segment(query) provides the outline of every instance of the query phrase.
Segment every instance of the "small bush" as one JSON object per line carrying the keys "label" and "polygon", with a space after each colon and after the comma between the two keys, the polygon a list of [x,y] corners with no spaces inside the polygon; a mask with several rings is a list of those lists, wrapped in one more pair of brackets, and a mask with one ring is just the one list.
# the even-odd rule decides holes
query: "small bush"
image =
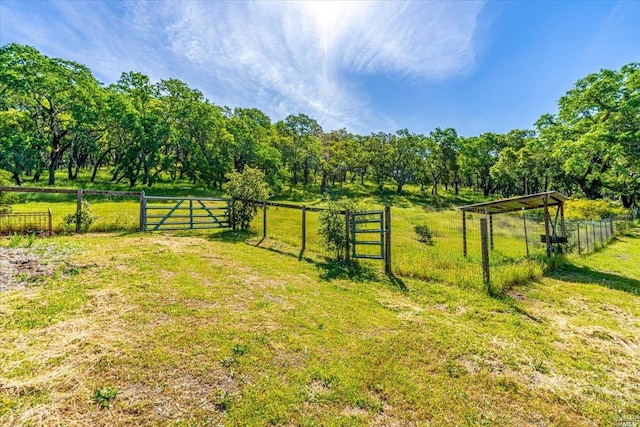
{"label": "small bush", "polygon": [[357,211],[356,203],[344,197],[336,201],[328,201],[327,209],[321,212],[320,217],[320,223],[319,234],[323,237],[327,250],[334,253],[336,260],[340,262],[344,260],[346,253],[347,237],[345,227],[345,216],[339,212],[344,210]]}
{"label": "small bush", "polygon": [[80,223],[81,230],[86,232],[89,228],[93,222],[94,222],[98,219],[97,215],[93,214],[89,202],[83,199],[80,213],[72,213],[67,215],[62,219],[66,229],[71,230],[75,228],[77,222],[79,221]]}
{"label": "small bush", "polygon": [[433,240],[434,234],[433,232],[427,224],[419,224],[414,226],[414,230],[418,237],[418,241],[428,244],[433,244]]}
{"label": "small bush", "polygon": [[[0,214],[5,213],[10,213],[12,209],[12,204],[17,203],[17,197],[14,193],[0,192]],[[9,186],[13,184],[8,178],[8,174],[3,171],[0,171],[0,186]]]}
{"label": "small bush", "polygon": [[[242,173],[234,172],[227,174],[227,191],[232,198],[238,199],[265,200],[269,195],[269,189],[265,179],[264,173],[258,169],[246,166]],[[242,230],[247,230],[258,211],[258,205],[255,203],[236,201],[234,204],[231,216],[231,222]]]}
{"label": "small bush", "polygon": [[11,248],[17,248],[20,244],[23,238],[22,235],[15,233],[14,233],[9,242],[9,245],[7,245]]}

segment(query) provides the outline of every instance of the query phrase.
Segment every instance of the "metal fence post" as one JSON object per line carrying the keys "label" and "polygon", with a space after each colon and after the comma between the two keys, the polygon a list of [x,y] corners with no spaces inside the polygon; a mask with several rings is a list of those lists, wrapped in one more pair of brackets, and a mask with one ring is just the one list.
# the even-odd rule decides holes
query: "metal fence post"
{"label": "metal fence post", "polygon": [[146,207],[145,192],[141,190],[140,195],[140,203],[139,224],[139,231],[145,231],[146,215]]}
{"label": "metal fence post", "polygon": [[481,237],[482,259],[483,278],[483,282],[489,295],[491,294],[490,279],[489,252],[487,222],[487,218],[481,218],[480,221]]}
{"label": "metal fence post", "polygon": [[78,188],[77,193],[77,201],[76,222],[76,233],[81,233],[82,211],[83,190]]}
{"label": "metal fence post", "polygon": [[193,215],[193,200],[190,199],[189,202],[189,225],[190,229],[193,229],[193,224],[194,220]]}
{"label": "metal fence post", "polygon": [[384,258],[385,268],[385,273],[392,274],[391,253],[392,255],[391,246],[391,206],[385,206],[385,221],[384,225],[385,233],[385,254]]}

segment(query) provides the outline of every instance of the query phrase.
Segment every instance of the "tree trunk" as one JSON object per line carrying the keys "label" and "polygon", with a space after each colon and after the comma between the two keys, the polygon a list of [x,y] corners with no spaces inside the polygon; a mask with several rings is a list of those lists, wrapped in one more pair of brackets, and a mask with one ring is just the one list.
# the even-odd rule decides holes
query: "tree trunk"
{"label": "tree trunk", "polygon": [[17,172],[12,172],[12,176],[17,186],[21,186],[22,184],[22,180],[20,176]]}
{"label": "tree trunk", "polygon": [[624,208],[629,209],[633,207],[634,205],[635,199],[635,195],[621,195],[621,200]]}

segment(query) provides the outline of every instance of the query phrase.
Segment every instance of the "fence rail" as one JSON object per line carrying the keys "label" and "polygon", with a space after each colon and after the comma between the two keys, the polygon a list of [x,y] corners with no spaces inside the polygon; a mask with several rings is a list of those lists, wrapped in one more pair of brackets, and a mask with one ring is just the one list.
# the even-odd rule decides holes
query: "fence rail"
{"label": "fence rail", "polygon": [[231,200],[218,198],[189,198],[154,196],[145,196],[143,193],[141,201],[141,216],[142,230],[146,231],[169,230],[183,230],[225,228],[231,228],[230,212],[231,208]]}

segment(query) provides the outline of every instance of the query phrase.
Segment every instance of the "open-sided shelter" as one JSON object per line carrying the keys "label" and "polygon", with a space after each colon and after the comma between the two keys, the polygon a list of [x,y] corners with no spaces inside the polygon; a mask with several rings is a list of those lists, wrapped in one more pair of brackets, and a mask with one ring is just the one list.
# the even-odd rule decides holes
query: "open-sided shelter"
{"label": "open-sided shelter", "polygon": [[[545,226],[545,234],[540,236],[542,243],[546,243],[547,255],[550,256],[552,252],[552,244],[558,244],[567,242],[566,232],[564,220],[564,202],[569,199],[564,195],[556,191],[549,191],[540,193],[498,200],[457,207],[462,211],[463,245],[464,256],[467,257],[467,238],[466,215],[469,212],[484,214],[489,217],[490,240],[493,250],[493,215],[497,214],[535,209],[543,209],[543,213]],[[555,216],[551,219],[550,208],[556,207]],[[558,234],[558,220],[560,220],[560,234]],[[525,234],[526,232],[526,222],[525,224]]]}

